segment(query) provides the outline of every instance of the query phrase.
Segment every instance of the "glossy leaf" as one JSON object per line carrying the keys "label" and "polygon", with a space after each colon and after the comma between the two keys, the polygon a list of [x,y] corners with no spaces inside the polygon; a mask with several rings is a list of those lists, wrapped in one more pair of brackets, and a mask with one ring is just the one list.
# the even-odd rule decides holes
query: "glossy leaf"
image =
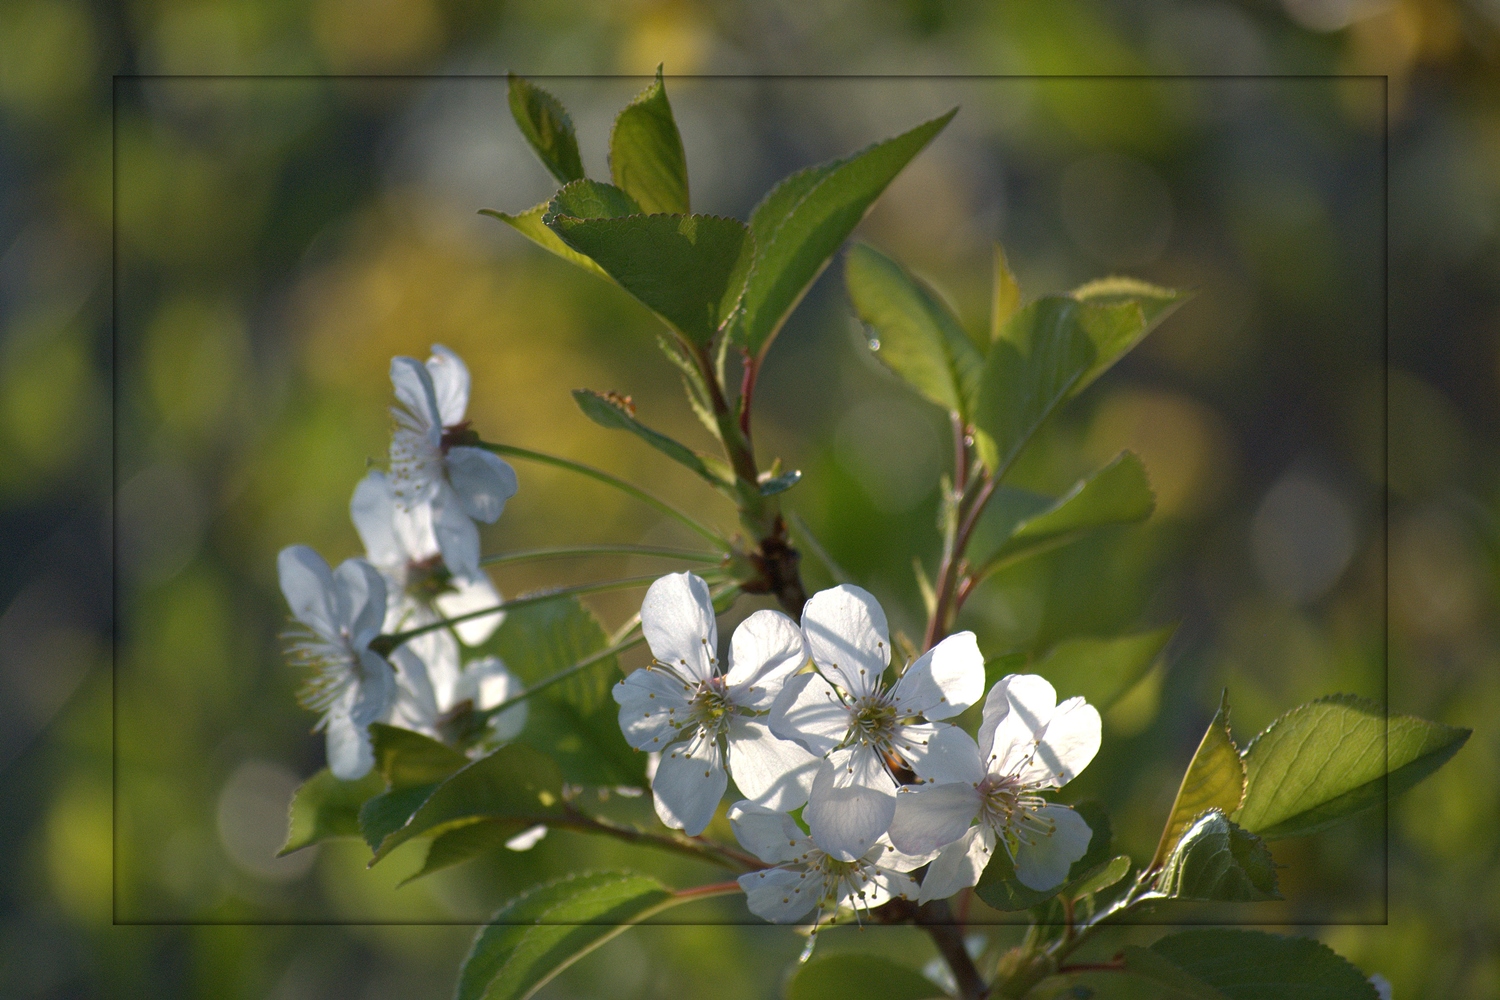
{"label": "glossy leaf", "polygon": [[[1089,331],[1095,345],[1096,357],[1093,365],[1072,390],[1074,394],[1080,392],[1136,345],[1190,297],[1191,293],[1154,286],[1131,278],[1112,277],[1091,281],[1072,292],[1072,297],[1082,302],[1104,307],[1127,307],[1099,319],[1089,325]],[[1139,307],[1139,314],[1132,312],[1130,306]]]}
{"label": "glossy leaf", "polygon": [[1026,886],[1016,878],[1013,861],[1002,843],[998,845],[974,890],[993,909],[1009,912],[1029,909],[1043,904],[1060,895],[1075,895],[1079,887],[1093,882],[1103,874],[1102,869],[1117,864],[1111,856],[1112,831],[1107,813],[1094,802],[1084,802],[1073,806],[1091,827],[1092,836],[1086,853],[1070,867],[1067,879],[1053,889],[1041,891]]}
{"label": "glossy leaf", "polygon": [[[1322,943],[1308,938],[1285,936],[1250,930],[1198,929],[1170,935],[1153,942],[1148,951],[1231,1000],[1376,1000],[1377,991],[1359,970]],[[1125,956],[1127,968],[1134,968],[1139,950],[1127,945]]]}
{"label": "glossy leaf", "polygon": [[1166,862],[1168,854],[1197,817],[1210,810],[1217,809],[1226,816],[1233,814],[1242,802],[1245,786],[1245,769],[1229,730],[1229,708],[1226,691],[1217,710],[1184,774],[1157,849],[1149,868],[1153,870]]}
{"label": "glossy leaf", "polygon": [[658,65],[655,80],[617,115],[610,137],[610,168],[614,184],[634,198],[646,213],[690,213],[688,174],[683,146],[664,87],[662,67]]}
{"label": "glossy leaf", "polygon": [[1214,809],[1198,817],[1186,830],[1169,853],[1153,883],[1155,891],[1169,898],[1216,901],[1253,901],[1281,899],[1277,886],[1276,868],[1269,851],[1260,839],[1227,819],[1221,811]]}
{"label": "glossy leaf", "polygon": [[544,202],[516,215],[490,209],[482,209],[479,213],[502,221],[541,247],[569,262],[605,278],[611,277],[596,262],[569,246],[542,221],[548,215],[552,199]]}
{"label": "glossy leaf", "polygon": [[828,955],[816,958],[797,968],[785,987],[786,1000],[844,1000],[855,997],[865,1000],[926,1000],[943,996],[943,992],[937,985],[915,970],[875,954],[859,952]]}
{"label": "glossy leaf", "polygon": [[1143,678],[1156,661],[1176,630],[1176,625],[1159,629],[1110,638],[1071,638],[1058,643],[1043,657],[1026,669],[1047,678],[1054,686],[1060,699],[1080,695],[1103,712]]}
{"label": "glossy leaf", "polygon": [[1251,742],[1244,753],[1248,787],[1235,821],[1268,839],[1309,834],[1326,828],[1351,815],[1384,802],[1429,776],[1460,749],[1472,731],[1401,715],[1386,717],[1379,706],[1354,696],[1338,695],[1307,703],[1281,716]]}
{"label": "glossy leaf", "polygon": [[573,390],[573,396],[582,411],[595,423],[606,428],[628,430],[670,458],[688,468],[716,487],[721,487],[733,479],[725,476],[726,470],[720,460],[701,455],[677,441],[646,426],[637,420],[624,401],[611,394],[604,394],[585,389]]}
{"label": "glossy leaf", "polygon": [[731,331],[735,341],[755,357],[761,357],[793,309],[885,188],[956,114],[956,109],[891,139],[878,143],[850,156],[822,163],[790,175],[773,188],[753,211],[750,222],[756,248],[754,267],[746,290],[743,309]]}
{"label": "glossy leaf", "polygon": [[373,772],[356,781],[344,781],[336,778],[325,767],[303,783],[294,793],[289,810],[289,827],[286,842],[277,854],[282,856],[331,838],[360,835],[359,812],[364,803],[382,793],[384,786],[379,774]]}
{"label": "glossy leaf", "polygon": [[514,120],[533,150],[556,179],[563,184],[582,178],[584,174],[573,124],[562,104],[547,91],[512,73],[508,75],[508,90],[509,104]]}
{"label": "glossy leaf", "polygon": [[373,723],[370,728],[375,760],[375,769],[381,775],[389,789],[399,789],[439,782],[469,763],[467,756],[450,747],[420,733],[379,723]]}

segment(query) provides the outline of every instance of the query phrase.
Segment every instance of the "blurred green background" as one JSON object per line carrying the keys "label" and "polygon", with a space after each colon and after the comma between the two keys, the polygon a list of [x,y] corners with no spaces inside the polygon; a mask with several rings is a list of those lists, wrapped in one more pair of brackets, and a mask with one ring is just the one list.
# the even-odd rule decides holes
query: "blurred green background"
{"label": "blurred green background", "polygon": [[[1500,817],[1497,394],[1500,384],[1500,10],[1491,1],[1009,4],[898,2],[567,5],[144,2],[107,6],[14,0],[0,11],[0,637],[0,992],[7,996],[447,997],[471,930],[381,922],[474,920],[529,880],[580,865],[638,864],[685,883],[704,874],[566,835],[397,890],[421,851],[365,873],[359,844],[333,844],[275,862],[287,795],[323,758],[277,650],[285,615],[272,569],[276,549],[305,541],[335,561],[359,550],[346,510],[354,482],[386,448],[389,357],[445,342],[471,364],[476,426],[488,437],[585,459],[642,482],[727,529],[731,513],[677,467],[585,421],[566,394],[580,386],[631,393],[648,422],[702,443],[643,310],[474,210],[527,208],[552,190],[508,119],[502,81],[471,74],[670,73],[1379,74],[1388,80],[668,80],[687,148],[696,209],[742,216],[780,175],[963,105],[955,124],[890,189],[860,233],[937,284],[970,323],[985,322],[990,241],[1003,240],[1028,296],[1115,272],[1197,289],[1199,296],[1069,411],[1017,473],[1017,484],[1055,492],[1126,445],[1141,453],[1159,496],[1148,525],[1103,536],[987,583],[964,613],[989,653],[1044,650],[1058,639],[1184,622],[1161,667],[1106,718],[1104,751],[1069,793],[1109,802],[1119,843],[1144,857],[1221,686],[1228,685],[1242,739],[1299,700],[1340,689],[1384,697],[1387,652],[1391,708],[1477,729],[1451,764],[1383,817],[1275,848],[1290,901],[1274,918],[1330,924],[1319,936],[1407,998],[1500,994],[1500,881],[1493,830]],[[920,629],[912,556],[935,562],[935,489],[947,428],[868,358],[834,265],[789,324],[761,376],[757,445],[807,474],[786,500],[909,635]],[[634,930],[559,978],[547,996],[772,996],[802,941],[784,928],[708,926]],[[672,527],[580,480],[521,465],[522,490],[485,538],[487,552],[580,540],[692,544]],[[609,122],[643,79],[543,80],[574,112],[589,170],[600,177]],[[502,591],[669,568],[659,563],[604,560],[497,572]],[[831,932],[820,948],[874,947],[923,965],[933,952],[913,930]],[[277,74],[263,79],[109,79],[115,74]],[[633,610],[629,593],[595,603],[610,625]],[[446,74],[446,79],[321,79],[321,74]],[[294,919],[324,926],[168,926]],[[809,583],[830,580],[809,556]]]}

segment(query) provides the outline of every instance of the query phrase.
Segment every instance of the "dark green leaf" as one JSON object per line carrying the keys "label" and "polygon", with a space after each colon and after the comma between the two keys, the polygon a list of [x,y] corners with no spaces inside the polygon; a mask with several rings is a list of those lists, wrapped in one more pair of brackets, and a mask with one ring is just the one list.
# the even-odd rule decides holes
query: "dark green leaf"
{"label": "dark green leaf", "polygon": [[359,817],[360,832],[373,852],[377,851],[386,838],[405,825],[438,786],[437,782],[427,784],[408,786],[386,792],[367,801],[360,810]]}
{"label": "dark green leaf", "polygon": [[605,278],[611,277],[596,262],[570,247],[555,233],[544,224],[543,219],[548,215],[551,204],[550,199],[517,215],[510,214],[490,209],[482,209],[480,213],[500,220],[548,251],[574,264]]}
{"label": "dark green leaf", "polygon": [[[1353,965],[1316,940],[1245,930],[1201,929],[1169,935],[1154,942],[1148,950],[1232,1000],[1377,1000],[1374,986]],[[1132,967],[1136,949],[1126,947],[1126,964]]]}
{"label": "dark green leaf", "polygon": [[1112,319],[1091,323],[1089,331],[1096,348],[1095,363],[1074,388],[1072,393],[1080,392],[1124,355],[1190,297],[1191,293],[1163,288],[1129,278],[1111,277],[1091,282],[1073,291],[1072,296],[1080,301],[1102,306],[1137,306],[1141,312],[1137,315],[1128,308],[1115,312]]}
{"label": "dark green leaf", "polygon": [[584,173],[573,125],[565,109],[553,95],[518,76],[508,74],[509,103],[513,117],[521,132],[543,163],[559,182],[564,184],[583,177]]}
{"label": "dark green leaf", "polygon": [[1170,852],[1154,882],[1154,890],[1169,898],[1235,902],[1281,899],[1277,888],[1276,867],[1268,850],[1260,839],[1227,819],[1221,811],[1214,809],[1195,819]]}
{"label": "dark green leaf", "polygon": [[779,475],[766,478],[759,483],[759,491],[761,495],[767,497],[776,495],[790,489],[798,483],[802,477],[801,470],[791,470]]}
{"label": "dark green leaf", "polygon": [[1308,834],[1330,827],[1348,816],[1384,802],[1427,777],[1456,753],[1472,731],[1407,716],[1386,716],[1378,705],[1353,696],[1338,695],[1307,703],[1281,716],[1250,743],[1245,752],[1247,786],[1243,804],[1234,819],[1267,839]]}
{"label": "dark green leaf", "polygon": [[1091,704],[1104,711],[1132,688],[1150,669],[1175,632],[1176,625],[1150,631],[1109,638],[1074,638],[1060,642],[1028,669],[1048,679],[1054,685],[1060,699],[1081,694]]}
{"label": "dark green leaf", "polygon": [[745,295],[744,306],[733,327],[734,340],[756,358],[762,355],[792,310],[881,193],[915,155],[943,129],[958,109],[850,156],[816,165],[787,177],[768,193],[752,214],[750,224],[756,247],[753,271]]}
{"label": "dark green leaf", "polygon": [[853,997],[862,1000],[923,1000],[942,996],[944,991],[917,971],[875,954],[862,952],[828,955],[814,959],[797,968],[785,988],[786,1000],[848,1000]]}
{"label": "dark green leaf", "polygon": [[[1067,981],[1072,983],[1076,996],[1085,996],[1092,1000],[1230,1000],[1224,994],[1182,970],[1166,958],[1147,948],[1127,945],[1123,950],[1125,967],[1118,971],[1095,971],[1069,975]],[[1060,997],[1067,997],[1069,993],[1061,993]],[[1080,989],[1088,992],[1077,993]]]}
{"label": "dark green leaf", "polygon": [[664,214],[586,219],[563,215],[550,215],[548,225],[571,247],[591,258],[633,296],[652,310],[687,341],[703,349],[709,345],[720,325],[734,312],[744,290],[745,278],[754,254],[754,242],[744,224],[736,220],[711,216]]}
{"label": "dark green leaf", "polygon": [[610,136],[610,168],[615,185],[632,196],[646,213],[690,213],[688,176],[683,145],[664,89],[662,71],[659,65],[654,82],[638,95],[617,117]]}
{"label": "dark green leaf", "polygon": [[581,218],[613,218],[641,213],[641,207],[630,195],[611,184],[584,179],[567,184],[554,195],[548,206],[547,215],[542,221],[546,223],[550,222],[550,216],[559,215]]}
{"label": "dark green leaf", "polygon": [[1089,825],[1093,833],[1086,853],[1070,867],[1068,878],[1051,890],[1039,891],[1022,884],[1016,877],[1012,860],[1003,843],[998,844],[975,889],[980,898],[994,909],[1011,912],[1037,907],[1060,895],[1077,895],[1079,887],[1092,882],[1102,874],[1100,869],[1114,864],[1111,854],[1112,831],[1108,815],[1096,802],[1081,802],[1074,807]]}
{"label": "dark green leaf", "polygon": [[861,321],[873,329],[879,347],[871,346],[875,356],[926,399],[970,422],[984,360],[940,295],[894,261],[865,244],[856,244],[847,254],[845,275],[848,292]]}
{"label": "dark green leaf", "polygon": [[1127,855],[1119,855],[1098,866],[1078,880],[1068,883],[1069,894],[1076,898],[1099,892],[1120,882],[1129,872],[1132,866],[1132,859]]}
{"label": "dark green leaf", "polygon": [[373,722],[370,727],[375,759],[375,768],[384,779],[388,789],[399,789],[420,785],[437,783],[469,763],[465,755],[442,743],[414,731]]}
{"label": "dark green leaf", "polygon": [[[699,454],[681,443],[646,426],[637,420],[624,401],[612,394],[604,394],[585,389],[573,390],[573,396],[584,414],[596,423],[607,428],[627,430],[635,434],[656,449],[691,470],[716,487],[723,487],[727,482],[721,462]],[[716,467],[711,468],[709,462],[714,462]]]}
{"label": "dark green leaf", "polygon": [[456,1000],[525,1000],[565,968],[636,923],[685,900],[654,879],[626,872],[580,873],[534,887],[501,907],[477,935],[461,969]]}
{"label": "dark green leaf", "polygon": [[381,793],[384,786],[378,774],[373,772],[356,781],[343,781],[336,778],[325,768],[310,778],[297,789],[290,804],[288,837],[278,857],[333,837],[359,836],[359,810],[365,802]]}
{"label": "dark green leaf", "polygon": [[1229,730],[1229,708],[1226,691],[1221,698],[1221,702],[1185,772],[1149,869],[1155,869],[1166,861],[1168,854],[1197,817],[1212,809],[1217,809],[1226,816],[1234,813],[1243,800],[1245,785],[1245,769]]}
{"label": "dark green leaf", "polygon": [[442,833],[431,841],[422,869],[404,880],[402,884],[464,862],[489,852],[503,848],[504,844],[518,833],[519,825],[511,820],[483,820],[459,826]]}

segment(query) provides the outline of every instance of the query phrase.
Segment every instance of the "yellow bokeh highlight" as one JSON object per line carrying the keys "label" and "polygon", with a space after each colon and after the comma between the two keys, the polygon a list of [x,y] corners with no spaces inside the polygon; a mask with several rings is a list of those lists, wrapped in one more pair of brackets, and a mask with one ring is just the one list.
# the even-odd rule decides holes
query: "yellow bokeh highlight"
{"label": "yellow bokeh highlight", "polygon": [[53,803],[47,820],[45,845],[48,871],[55,898],[64,911],[81,923],[102,924],[110,922],[112,911],[112,812],[110,789],[105,785],[79,780],[63,786]]}
{"label": "yellow bokeh highlight", "polygon": [[331,66],[342,72],[387,71],[420,65],[429,59],[443,44],[445,32],[441,14],[432,0],[318,0],[312,10],[313,31],[320,49]]}
{"label": "yellow bokeh highlight", "polygon": [[1162,517],[1189,517],[1201,515],[1219,498],[1225,487],[1230,464],[1224,456],[1229,443],[1222,419],[1204,403],[1180,394],[1121,388],[1103,401],[1095,413],[1085,443],[1085,451],[1097,461],[1106,461],[1124,448],[1135,452],[1143,462],[1156,497],[1156,515]]}

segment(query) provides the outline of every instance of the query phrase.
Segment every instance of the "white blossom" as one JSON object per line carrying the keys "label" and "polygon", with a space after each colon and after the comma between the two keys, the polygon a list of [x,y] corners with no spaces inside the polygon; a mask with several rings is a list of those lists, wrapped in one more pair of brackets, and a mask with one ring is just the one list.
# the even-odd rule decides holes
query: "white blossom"
{"label": "white blossom", "polygon": [[978,743],[959,731],[949,748],[956,770],[962,772],[956,780],[902,790],[889,832],[891,841],[906,852],[941,850],[924,877],[920,901],[946,897],[964,887],[976,884],[998,843],[1005,845],[1020,883],[1042,892],[1063,883],[1072,864],[1086,853],[1093,831],[1072,808],[1047,802],[1040,793],[1063,786],[1085,768],[1099,750],[1101,728],[1099,712],[1078,696],[1057,705],[1054,687],[1041,676],[1011,674],[994,684],[986,698]]}
{"label": "white blossom", "polygon": [[803,817],[821,848],[837,859],[852,861],[864,857],[889,826],[894,814],[899,783],[892,768],[909,768],[921,781],[950,781],[956,778],[944,743],[953,727],[938,720],[954,717],[978,700],[983,688],[983,660],[971,631],[952,635],[910,664],[894,685],[886,688],[881,678],[891,659],[886,618],[874,596],[856,586],[844,585],[814,594],[804,608],[802,628],[818,672],[797,675],[787,682],[770,712],[770,731],[822,757]]}
{"label": "white blossom", "polygon": [[354,780],[371,771],[374,756],[367,727],[387,712],[396,691],[392,666],[368,646],[380,633],[386,610],[386,593],[383,579],[373,566],[361,559],[346,560],[333,572],[319,554],[306,546],[294,545],[279,552],[278,567],[281,588],[293,615],[306,629],[292,633],[288,651],[295,663],[310,668],[312,674],[298,695],[303,706],[323,714],[317,726],[325,731],[329,770],[339,779]]}
{"label": "white blossom", "polygon": [[717,624],[707,585],[697,576],[687,572],[667,575],[652,584],[642,604],[641,626],[655,660],[648,666],[633,672],[613,689],[624,737],[635,749],[660,752],[659,764],[651,778],[657,812],[664,823],[696,836],[706,827],[725,791],[729,774],[745,797],[777,809],[794,809],[806,802],[816,760],[799,746],[774,737],[760,713],[769,708],[789,676],[805,664],[808,656],[801,632],[788,616],[767,609],[754,613],[738,626],[731,640],[729,670],[722,670],[717,655]]}

